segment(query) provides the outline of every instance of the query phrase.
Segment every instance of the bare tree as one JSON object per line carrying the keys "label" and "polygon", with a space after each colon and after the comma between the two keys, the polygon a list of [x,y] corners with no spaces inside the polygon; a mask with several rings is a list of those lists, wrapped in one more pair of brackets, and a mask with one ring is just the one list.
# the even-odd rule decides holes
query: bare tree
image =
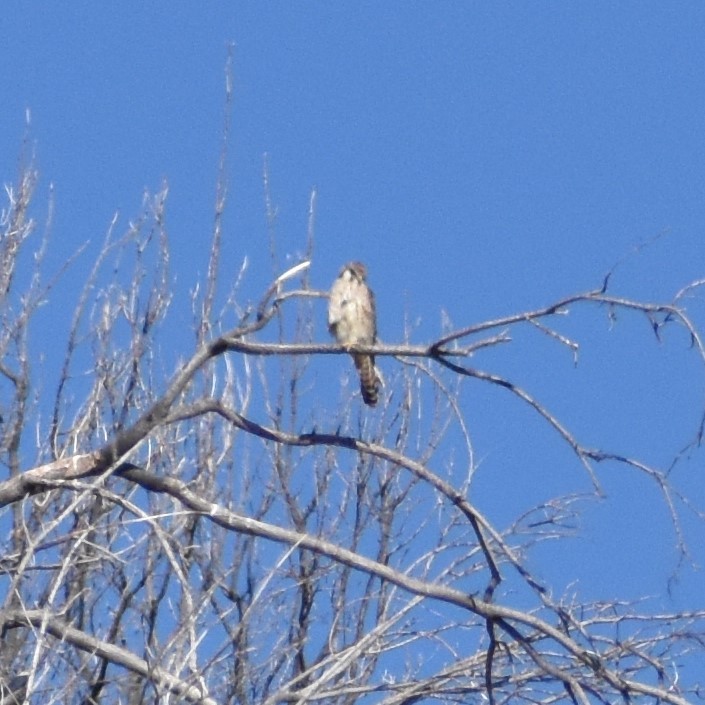
{"label": "bare tree", "polygon": [[[54,281],[42,276],[46,237],[35,247],[36,225],[29,211],[37,177],[30,163],[8,191],[2,218],[0,293],[1,456],[6,475],[0,482],[3,538],[0,562],[0,677],[4,679],[2,702],[83,703],[236,703],[244,705],[315,702],[404,704],[424,700],[451,702],[607,703],[637,701],[681,704],[703,698],[703,677],[694,665],[705,649],[705,611],[656,612],[619,596],[595,603],[543,580],[530,570],[530,554],[546,542],[570,542],[572,522],[582,509],[577,493],[556,496],[500,527],[471,499],[477,467],[463,388],[471,380],[502,390],[538,417],[569,452],[601,495],[600,464],[608,463],[642,475],[657,487],[671,516],[678,559],[687,560],[687,543],[680,528],[684,507],[703,521],[702,509],[673,482],[671,461],[662,467],[585,444],[550,409],[517,382],[468,364],[471,355],[485,355],[511,343],[513,330],[531,325],[543,339],[573,354],[578,346],[561,328],[564,313],[581,308],[646,317],[658,337],[667,327],[685,330],[693,358],[705,368],[705,349],[683,302],[704,283],[695,281],[665,304],[633,300],[610,294],[608,276],[600,286],[537,309],[457,329],[427,344],[396,343],[359,348],[389,362],[380,409],[370,414],[354,399],[354,381],[341,397],[316,383],[316,366],[328,356],[348,355],[348,351],[317,338],[313,321],[327,294],[312,287],[315,193],[311,200],[308,242],[298,264],[280,268],[272,240],[272,283],[254,305],[241,296],[245,265],[220,312],[217,291],[226,182],[221,169],[210,266],[192,296],[193,341],[166,373],[171,292],[165,189],[145,200],[143,214],[122,234],[114,221],[77,301],[64,353],[50,340],[40,350],[59,369],[56,385],[48,389],[32,349],[31,330],[42,306],[51,306]],[[702,410],[690,449],[700,446],[703,426]]]}

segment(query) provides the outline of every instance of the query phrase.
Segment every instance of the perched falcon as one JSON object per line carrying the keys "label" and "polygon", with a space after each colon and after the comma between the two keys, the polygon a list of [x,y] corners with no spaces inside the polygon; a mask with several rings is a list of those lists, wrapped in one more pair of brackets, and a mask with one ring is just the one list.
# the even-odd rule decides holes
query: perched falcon
{"label": "perched falcon", "polygon": [[[364,345],[373,345],[376,341],[376,316],[374,295],[366,283],[367,271],[365,265],[359,262],[350,262],[342,268],[330,291],[328,315],[329,330],[339,343],[345,346]],[[375,367],[373,355],[356,353],[351,353],[360,377],[361,392],[363,400],[368,406],[375,406],[378,400],[379,377]]]}

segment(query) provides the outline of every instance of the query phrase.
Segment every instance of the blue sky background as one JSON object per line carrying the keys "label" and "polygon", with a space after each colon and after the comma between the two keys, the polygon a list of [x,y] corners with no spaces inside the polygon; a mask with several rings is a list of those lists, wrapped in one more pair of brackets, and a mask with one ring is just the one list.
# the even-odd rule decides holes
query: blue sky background
{"label": "blue sky background", "polygon": [[[37,205],[53,183],[56,202],[48,267],[54,270],[86,240],[95,253],[116,210],[123,228],[140,212],[143,192],[169,183],[168,215],[177,320],[189,321],[188,293],[206,271],[223,119],[224,71],[228,42],[234,42],[234,101],[225,238],[225,283],[247,254],[251,262],[247,290],[254,300],[271,279],[262,182],[263,154],[268,153],[279,253],[295,260],[304,250],[310,191],[318,189],[313,285],[327,289],[343,261],[364,259],[377,295],[380,335],[387,342],[401,340],[405,316],[417,324],[413,338],[421,343],[440,333],[443,310],[457,327],[545,305],[573,292],[599,287],[606,272],[629,254],[613,275],[610,291],[621,296],[667,302],[683,285],[703,276],[705,213],[705,5],[693,2],[391,3],[356,2],[70,3],[14,3],[3,9],[0,57],[5,68],[0,126],[0,178],[14,182],[28,109],[41,179]],[[605,310],[584,307],[555,325],[582,345],[577,370],[568,351],[531,330],[517,332],[514,344],[476,356],[477,367],[508,376],[540,399],[585,443],[664,465],[693,437],[702,411],[704,374],[685,334],[673,328],[657,343],[645,319],[621,313],[611,326]],[[571,549],[557,557],[547,545],[536,552],[534,569],[566,585],[575,580],[593,597],[656,595],[665,607],[702,607],[702,572],[684,565],[670,597],[664,588],[676,565],[673,530],[653,484],[622,466],[598,467],[609,500],[589,507]],[[481,467],[475,489],[478,505],[501,526],[542,497],[590,490],[587,477],[548,427],[502,391],[473,383],[463,399]],[[44,322],[55,340],[62,340],[79,281],[92,263],[85,255],[54,293],[67,314]],[[677,465],[677,484],[703,508],[702,452]],[[696,564],[705,561],[702,523],[686,512],[685,529]],[[705,325],[701,293],[688,302],[695,320]],[[322,305],[316,331],[327,340]]]}

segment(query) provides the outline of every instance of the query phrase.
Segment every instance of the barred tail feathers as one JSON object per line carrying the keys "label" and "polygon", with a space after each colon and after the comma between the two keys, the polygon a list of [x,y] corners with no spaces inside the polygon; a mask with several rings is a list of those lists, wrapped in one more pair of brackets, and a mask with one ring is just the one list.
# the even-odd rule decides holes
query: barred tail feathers
{"label": "barred tail feathers", "polygon": [[374,406],[378,403],[379,378],[374,363],[374,357],[370,355],[355,354],[353,358],[360,377],[360,386],[363,402],[369,406]]}

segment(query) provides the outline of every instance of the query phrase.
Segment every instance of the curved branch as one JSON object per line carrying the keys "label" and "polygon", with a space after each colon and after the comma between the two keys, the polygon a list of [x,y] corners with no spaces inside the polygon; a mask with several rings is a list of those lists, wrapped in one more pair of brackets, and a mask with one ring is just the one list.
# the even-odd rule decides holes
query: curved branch
{"label": "curved branch", "polygon": [[[530,644],[538,637],[526,637],[514,624],[522,625],[551,640],[573,658],[573,665],[582,664],[588,668],[589,677],[598,677],[621,692],[629,691],[654,696],[674,705],[689,705],[686,700],[664,689],[625,679],[606,667],[602,659],[586,650],[570,637],[541,618],[527,612],[491,603],[474,597],[454,588],[427,582],[402,573],[391,567],[361,555],[322,538],[284,528],[244,516],[204,499],[184,482],[173,478],[159,476],[133,466],[120,472],[121,477],[138,484],[148,491],[170,494],[184,506],[227,530],[234,531],[309,550],[395,585],[412,594],[450,604],[473,613],[486,620],[495,622],[519,641],[533,660],[533,655],[529,651]],[[571,686],[581,681],[578,677],[553,666],[551,674]],[[83,648],[86,643],[93,647],[93,638],[74,630],[75,643]],[[25,613],[11,613],[16,622]],[[55,487],[70,486],[70,483],[54,482]],[[44,613],[36,611],[40,623]],[[160,671],[160,677],[168,677]],[[164,683],[171,688],[170,681]]]}

